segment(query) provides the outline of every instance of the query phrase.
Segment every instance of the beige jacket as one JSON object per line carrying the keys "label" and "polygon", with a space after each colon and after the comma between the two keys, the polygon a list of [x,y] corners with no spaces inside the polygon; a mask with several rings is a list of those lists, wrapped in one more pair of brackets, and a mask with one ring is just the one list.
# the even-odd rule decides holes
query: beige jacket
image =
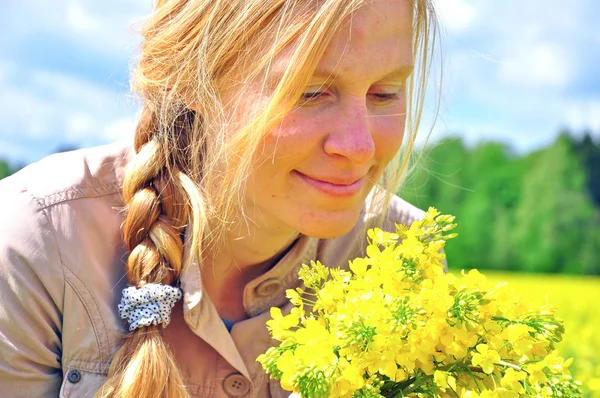
{"label": "beige jacket", "polygon": [[[104,381],[114,354],[120,345],[128,326],[118,315],[117,305],[127,281],[124,275],[126,251],[121,241],[120,228],[123,219],[117,210],[123,205],[119,189],[125,166],[133,154],[131,143],[124,141],[108,145],[53,155],[27,167],[0,182],[0,397],[92,397]],[[244,303],[249,319],[237,323],[229,334],[203,288],[199,268],[185,269],[180,277],[184,298],[174,309],[171,323],[164,331],[173,345],[190,393],[194,397],[288,397],[276,381],[270,381],[255,358],[272,344],[265,326],[271,306],[286,306],[285,290],[298,286],[297,272],[300,265],[316,259],[331,267],[347,267],[348,260],[362,254],[359,245],[365,238],[356,232],[371,215],[363,212],[354,230],[336,239],[319,239],[301,236],[291,250],[271,270],[246,285],[244,292]],[[423,211],[395,197],[388,222],[409,223],[423,215]]]}

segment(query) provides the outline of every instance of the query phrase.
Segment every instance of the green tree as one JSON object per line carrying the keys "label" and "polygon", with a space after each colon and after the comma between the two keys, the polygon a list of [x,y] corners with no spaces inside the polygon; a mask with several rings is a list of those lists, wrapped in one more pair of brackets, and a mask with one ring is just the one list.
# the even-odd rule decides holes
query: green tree
{"label": "green tree", "polygon": [[575,144],[566,130],[553,144],[542,150],[519,157],[514,155],[506,145],[490,142],[481,144],[471,150],[467,149],[460,139],[447,139],[425,149],[419,163],[400,193],[403,198],[422,208],[434,206],[444,213],[451,213],[457,217],[459,239],[449,242],[446,251],[451,268],[488,268],[535,272],[600,273],[600,208],[597,204],[596,191],[600,197],[600,147],[588,137]]}
{"label": "green tree", "polygon": [[585,273],[597,272],[597,265],[590,261],[594,244],[591,240],[596,240],[597,228],[593,223],[596,216],[596,211],[586,190],[586,173],[575,153],[574,146],[567,134],[563,133],[550,147],[528,156],[529,166],[522,179],[522,195],[516,208],[514,232],[512,238],[519,253],[518,261],[523,270],[531,272],[552,272]]}
{"label": "green tree", "polygon": [[13,172],[10,167],[10,166],[6,161],[2,160],[0,160],[0,179],[2,179],[12,174],[13,174]]}
{"label": "green tree", "polygon": [[434,206],[446,213],[455,213],[458,209],[457,205],[462,202],[465,188],[463,178],[466,160],[468,155],[467,150],[459,138],[448,138],[426,148],[415,166],[412,174],[407,180],[404,186],[399,193],[404,198],[417,206],[424,208]]}
{"label": "green tree", "polygon": [[490,142],[481,144],[474,149],[468,158],[465,180],[470,182],[470,190],[466,192],[460,213],[462,225],[460,243],[457,248],[464,254],[464,267],[475,268],[515,269],[516,265],[516,249],[509,238],[511,227],[514,223],[514,213],[513,209],[518,199],[520,186],[519,182],[519,171],[505,144]]}
{"label": "green tree", "polygon": [[[432,205],[444,213],[455,215],[460,222],[456,232],[461,234],[464,218],[461,212],[465,197],[469,192],[470,183],[466,181],[467,161],[469,154],[467,149],[460,138],[447,138],[427,147],[419,159],[414,171],[398,194],[415,205],[424,209]],[[455,241],[451,241],[446,248],[446,253],[451,266],[459,268],[465,268],[465,261],[470,257],[464,254],[461,244],[462,238]]]}
{"label": "green tree", "polygon": [[575,145],[576,150],[586,171],[587,179],[587,187],[592,199],[597,207],[600,207],[600,143],[598,144],[594,143],[590,131],[586,131],[583,136],[582,140]]}

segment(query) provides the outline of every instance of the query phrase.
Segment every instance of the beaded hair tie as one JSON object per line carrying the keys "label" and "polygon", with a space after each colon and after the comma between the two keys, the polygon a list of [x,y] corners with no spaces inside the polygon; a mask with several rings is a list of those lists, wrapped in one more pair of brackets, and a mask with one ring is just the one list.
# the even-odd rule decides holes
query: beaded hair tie
{"label": "beaded hair tie", "polygon": [[130,286],[124,289],[123,288],[121,301],[118,306],[120,317],[127,320],[130,325],[129,331],[146,326],[162,324],[164,328],[169,324],[171,311],[176,302],[182,298],[182,293],[180,289],[172,286],[158,283],[150,283],[140,287]]}

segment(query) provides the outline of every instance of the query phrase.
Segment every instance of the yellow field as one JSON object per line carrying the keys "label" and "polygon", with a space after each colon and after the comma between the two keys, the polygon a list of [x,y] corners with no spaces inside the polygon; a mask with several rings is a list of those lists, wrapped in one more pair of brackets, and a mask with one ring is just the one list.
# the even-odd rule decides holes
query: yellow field
{"label": "yellow field", "polygon": [[487,277],[490,287],[500,281],[506,281],[521,298],[529,300],[536,305],[541,305],[547,302],[558,308],[558,316],[564,320],[566,331],[563,342],[558,345],[560,355],[566,358],[574,357],[574,363],[570,368],[574,377],[582,382],[585,397],[600,397],[600,277],[573,277],[549,275],[536,275],[505,273],[493,273],[486,271],[481,271]]}

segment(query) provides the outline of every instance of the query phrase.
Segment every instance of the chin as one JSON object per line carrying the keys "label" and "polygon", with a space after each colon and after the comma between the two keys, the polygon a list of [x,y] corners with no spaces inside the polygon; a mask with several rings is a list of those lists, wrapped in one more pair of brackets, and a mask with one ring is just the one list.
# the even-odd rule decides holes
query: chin
{"label": "chin", "polygon": [[335,238],[347,234],[357,223],[360,212],[361,211],[351,214],[338,215],[337,217],[332,217],[329,215],[321,217],[315,216],[310,217],[310,220],[306,220],[298,225],[296,229],[301,234],[321,239],[326,239]]}

